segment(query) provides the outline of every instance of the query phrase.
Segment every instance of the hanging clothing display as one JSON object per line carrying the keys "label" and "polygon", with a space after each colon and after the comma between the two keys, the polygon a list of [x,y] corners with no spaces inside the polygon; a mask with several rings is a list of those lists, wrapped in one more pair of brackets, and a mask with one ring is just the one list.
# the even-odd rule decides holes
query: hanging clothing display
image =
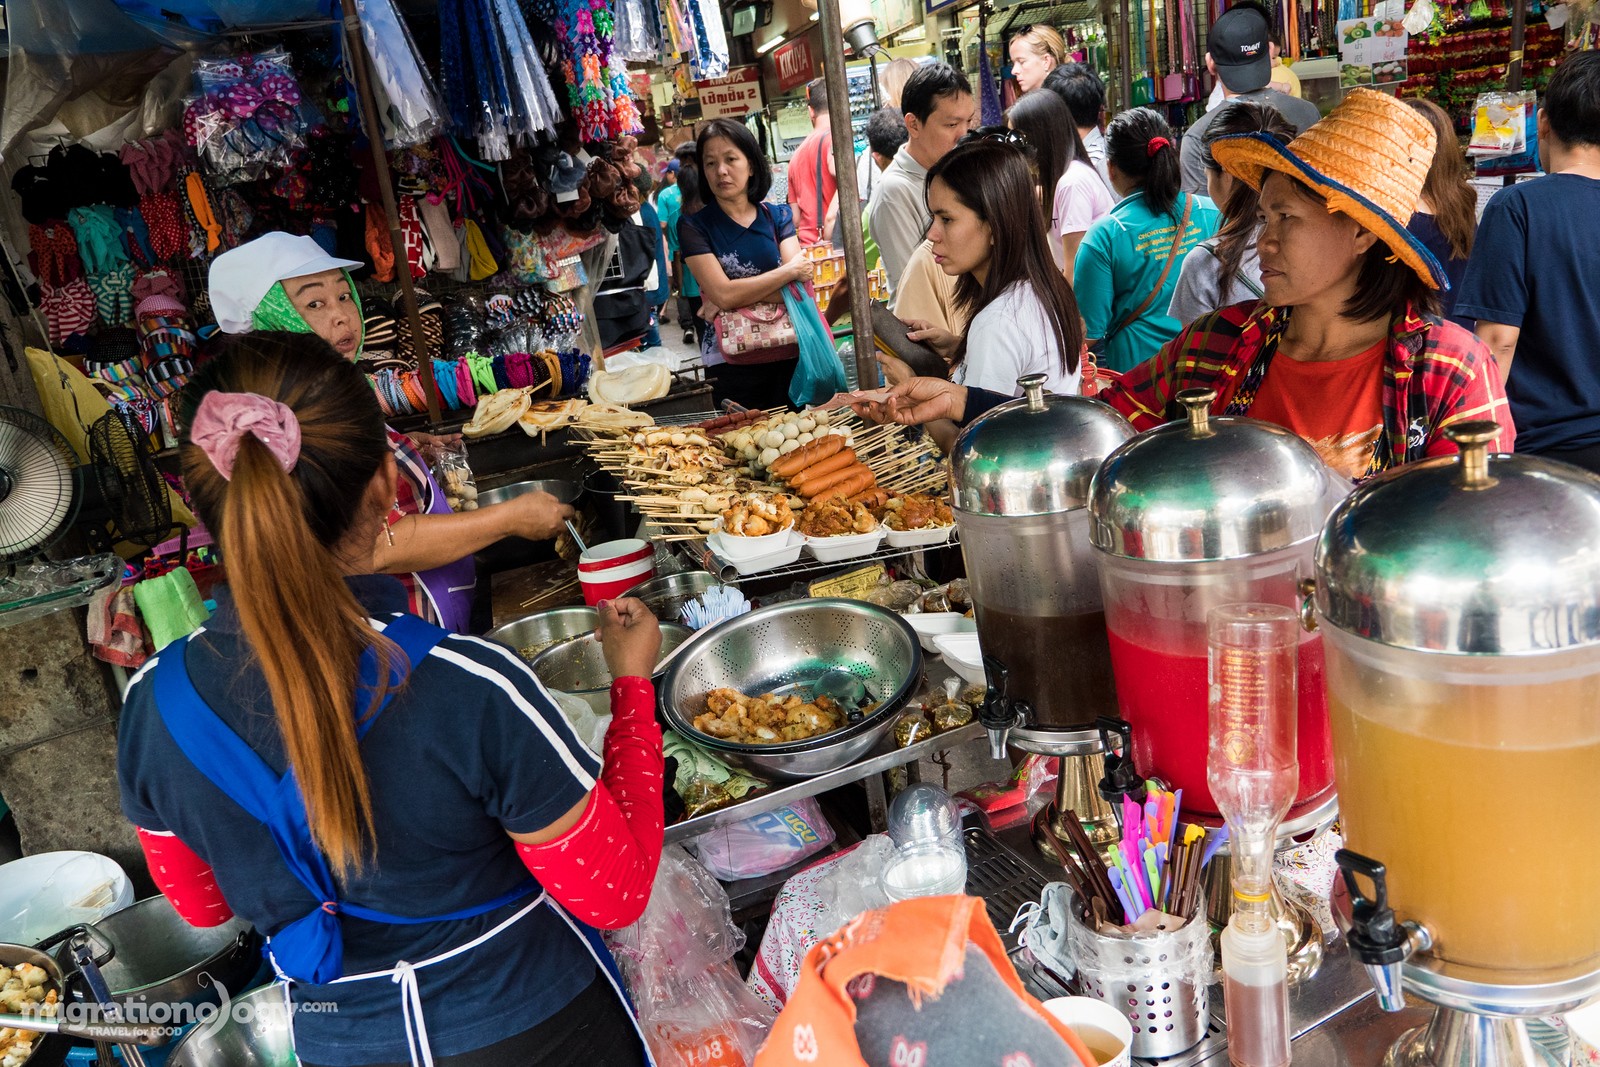
{"label": "hanging clothing display", "polygon": [[522,12],[515,0],[442,0],[439,4],[441,59],[449,115],[454,125],[477,139],[484,159],[507,160],[514,142],[523,138],[553,132],[561,119],[560,110]]}

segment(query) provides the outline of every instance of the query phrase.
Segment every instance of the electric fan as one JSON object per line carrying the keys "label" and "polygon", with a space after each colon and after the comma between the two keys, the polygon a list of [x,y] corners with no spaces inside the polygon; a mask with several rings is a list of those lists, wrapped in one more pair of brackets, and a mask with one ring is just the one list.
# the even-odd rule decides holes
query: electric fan
{"label": "electric fan", "polygon": [[106,520],[108,524],[97,522],[89,529],[96,539],[105,538],[104,547],[123,541],[148,549],[169,538],[176,531],[165,481],[154,464],[146,435],[128,424],[114,411],[101,417],[89,429],[90,463],[100,499],[93,518]]}
{"label": "electric fan", "polygon": [[27,410],[0,406],[0,564],[12,564],[41,555],[66,531],[72,520],[77,503],[74,472],[78,460],[67,440],[45,420]]}

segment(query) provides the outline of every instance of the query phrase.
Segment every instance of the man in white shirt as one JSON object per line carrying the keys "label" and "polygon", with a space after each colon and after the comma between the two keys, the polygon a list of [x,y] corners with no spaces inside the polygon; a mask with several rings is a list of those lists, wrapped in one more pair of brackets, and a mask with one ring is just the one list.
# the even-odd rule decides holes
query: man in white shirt
{"label": "man in white shirt", "polygon": [[946,63],[927,63],[908,79],[901,95],[907,138],[879,179],[868,206],[870,230],[877,243],[891,290],[897,283],[916,247],[920,244],[931,220],[924,201],[927,171],[957,145],[976,120],[977,105],[966,77]]}
{"label": "man in white shirt", "polygon": [[1059,65],[1048,74],[1043,86],[1062,98],[1072,113],[1074,123],[1083,142],[1090,162],[1107,186],[1111,188],[1106,162],[1106,139],[1100,124],[1105,105],[1105,92],[1103,84],[1097,74],[1087,66],[1078,62]]}

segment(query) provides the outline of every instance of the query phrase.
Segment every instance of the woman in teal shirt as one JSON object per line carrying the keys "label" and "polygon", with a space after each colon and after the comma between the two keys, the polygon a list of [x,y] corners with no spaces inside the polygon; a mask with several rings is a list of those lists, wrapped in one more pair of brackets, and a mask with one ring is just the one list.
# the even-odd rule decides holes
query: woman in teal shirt
{"label": "woman in teal shirt", "polygon": [[657,198],[657,212],[667,240],[668,252],[679,288],[677,310],[685,344],[693,343],[699,345],[708,326],[697,314],[701,305],[701,292],[693,274],[683,266],[678,239],[678,222],[686,207],[691,213],[700,207],[699,176],[693,156],[693,141],[685,143],[689,151],[685,152],[682,145],[672,161],[678,164],[676,183],[661,190]]}
{"label": "woman in teal shirt", "polygon": [[1107,130],[1107,168],[1114,188],[1122,199],[1089,229],[1076,254],[1073,287],[1099,367],[1122,373],[1150,357],[1185,326],[1167,314],[1183,257],[1198,244],[1214,235],[1221,218],[1211,200],[1182,191],[1177,137],[1158,113],[1146,107],[1119,113]]}

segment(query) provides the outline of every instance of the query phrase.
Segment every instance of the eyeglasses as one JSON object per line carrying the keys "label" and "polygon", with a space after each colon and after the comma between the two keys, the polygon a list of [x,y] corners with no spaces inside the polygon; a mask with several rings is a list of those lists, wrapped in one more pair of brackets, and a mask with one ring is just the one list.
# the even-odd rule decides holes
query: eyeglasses
{"label": "eyeglasses", "polygon": [[964,138],[962,143],[990,143],[1003,144],[1027,152],[1031,147],[1026,139],[1011,128],[999,126],[985,126],[971,132]]}

